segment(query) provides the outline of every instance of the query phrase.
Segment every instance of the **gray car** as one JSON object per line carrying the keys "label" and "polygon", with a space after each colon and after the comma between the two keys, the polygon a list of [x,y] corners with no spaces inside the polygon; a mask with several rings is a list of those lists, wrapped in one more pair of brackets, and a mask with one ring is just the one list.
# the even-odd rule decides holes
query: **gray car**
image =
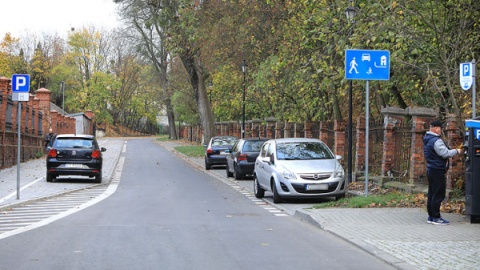
{"label": "gray car", "polygon": [[333,197],[337,199],[344,197],[347,189],[344,170],[339,161],[342,157],[338,155],[334,155],[330,149],[320,140],[316,139],[296,138],[289,138],[287,139],[273,139],[265,142],[255,162],[254,177],[254,193],[257,198],[263,198],[266,190],[272,192],[274,203],[280,203],[285,198],[310,198]]}

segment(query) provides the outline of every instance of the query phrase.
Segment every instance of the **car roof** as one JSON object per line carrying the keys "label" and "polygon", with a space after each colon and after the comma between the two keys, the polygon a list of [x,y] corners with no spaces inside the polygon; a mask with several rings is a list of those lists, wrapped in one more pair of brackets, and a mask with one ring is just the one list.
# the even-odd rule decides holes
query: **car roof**
{"label": "car roof", "polygon": [[319,139],[311,138],[283,138],[279,139],[273,139],[269,141],[273,141],[277,143],[281,143],[296,142],[320,142],[324,143]]}
{"label": "car roof", "polygon": [[261,141],[259,140],[266,141],[270,139],[268,138],[257,137],[255,138],[243,138],[239,140],[250,141]]}
{"label": "car roof", "polygon": [[96,138],[92,135],[82,134],[60,134],[55,137],[57,138],[73,138],[88,139],[92,139]]}
{"label": "car roof", "polygon": [[232,136],[216,136],[212,137],[212,139],[238,139],[238,137]]}

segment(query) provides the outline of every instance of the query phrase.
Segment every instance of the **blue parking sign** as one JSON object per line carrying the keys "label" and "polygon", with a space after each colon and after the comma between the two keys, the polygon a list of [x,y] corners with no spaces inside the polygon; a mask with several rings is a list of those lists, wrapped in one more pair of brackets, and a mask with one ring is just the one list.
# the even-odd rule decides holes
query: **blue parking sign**
{"label": "blue parking sign", "polygon": [[390,74],[390,52],[387,50],[346,50],[345,57],[345,78],[348,80],[389,80]]}
{"label": "blue parking sign", "polygon": [[29,92],[30,84],[30,78],[28,74],[15,74],[13,75],[12,76],[12,92],[21,93],[27,93]]}

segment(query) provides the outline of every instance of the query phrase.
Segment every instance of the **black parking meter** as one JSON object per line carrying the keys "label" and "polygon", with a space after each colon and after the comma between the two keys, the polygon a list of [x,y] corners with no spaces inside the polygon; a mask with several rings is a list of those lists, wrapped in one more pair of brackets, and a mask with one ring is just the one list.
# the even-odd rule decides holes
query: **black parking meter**
{"label": "black parking meter", "polygon": [[474,118],[474,119],[466,121],[466,126],[468,129],[465,138],[464,148],[465,152],[465,176],[466,214],[470,216],[471,223],[480,223],[480,118]]}

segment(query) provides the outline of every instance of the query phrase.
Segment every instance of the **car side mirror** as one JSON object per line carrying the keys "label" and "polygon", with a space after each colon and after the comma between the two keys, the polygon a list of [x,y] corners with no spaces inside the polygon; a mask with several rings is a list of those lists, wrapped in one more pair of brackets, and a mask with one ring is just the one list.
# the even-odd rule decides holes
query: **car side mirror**
{"label": "car side mirror", "polygon": [[105,152],[107,149],[105,147],[101,147],[101,152]]}
{"label": "car side mirror", "polygon": [[269,160],[270,164],[274,164],[275,163],[274,160],[274,155],[273,154],[269,156]]}
{"label": "car side mirror", "polygon": [[341,160],[343,157],[341,155],[337,155],[335,156],[337,160]]}

